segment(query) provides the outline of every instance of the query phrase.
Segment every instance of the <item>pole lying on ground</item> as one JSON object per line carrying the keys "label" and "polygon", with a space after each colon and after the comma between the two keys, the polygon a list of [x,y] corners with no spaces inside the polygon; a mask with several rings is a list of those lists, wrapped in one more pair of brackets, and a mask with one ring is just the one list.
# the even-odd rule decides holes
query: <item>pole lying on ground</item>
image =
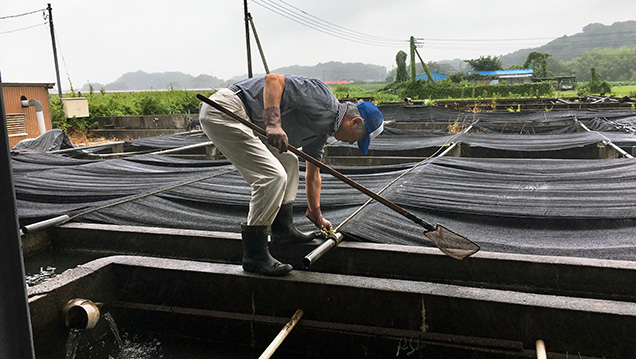
{"label": "pole lying on ground", "polygon": [[279,333],[261,355],[258,359],[269,359],[291,331],[301,318],[303,314],[303,310],[298,309],[294,314],[288,323],[283,327]]}
{"label": "pole lying on ground", "polygon": [[[288,144],[286,149],[337,178],[356,189],[400,214],[426,229],[424,233],[429,240],[441,250],[445,254],[460,260],[477,252],[480,248],[478,245],[467,238],[448,229],[443,226],[438,224],[434,226],[408,212],[403,208],[373,192],[356,182],[318,160],[310,156],[293,146]],[[197,98],[248,127],[261,135],[267,136],[265,130],[253,123],[237,115],[210,99],[201,94],[197,94]]]}

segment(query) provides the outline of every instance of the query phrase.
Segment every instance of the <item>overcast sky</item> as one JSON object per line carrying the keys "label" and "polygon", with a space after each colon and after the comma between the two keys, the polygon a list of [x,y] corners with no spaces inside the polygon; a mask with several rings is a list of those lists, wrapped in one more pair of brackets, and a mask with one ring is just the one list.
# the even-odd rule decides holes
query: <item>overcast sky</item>
{"label": "overcast sky", "polygon": [[[419,50],[425,61],[436,61],[455,58],[470,59],[485,55],[502,55],[519,49],[539,46],[561,36],[578,34],[589,22],[606,24],[636,19],[636,0],[601,1],[597,0],[537,0],[530,2],[503,0],[486,1],[458,0],[431,1],[375,0],[356,1],[330,0],[249,0],[248,5],[270,69],[293,65],[309,66],[331,61],[368,63],[384,66],[389,70],[395,67],[395,55],[400,49],[408,53],[408,40],[410,36],[421,38],[424,44]],[[147,72],[180,71],[194,76],[208,74],[225,80],[247,73],[243,0],[114,0],[104,1],[82,0],[50,0],[57,41],[61,80],[64,90],[69,88],[69,77],[75,89],[79,89],[88,82],[106,84],[114,81],[124,73],[141,70]],[[51,37],[41,11],[26,16],[8,17],[47,8],[47,1],[6,0],[0,2],[0,71],[3,82],[56,82]],[[252,37],[252,60],[255,74],[265,72]]]}

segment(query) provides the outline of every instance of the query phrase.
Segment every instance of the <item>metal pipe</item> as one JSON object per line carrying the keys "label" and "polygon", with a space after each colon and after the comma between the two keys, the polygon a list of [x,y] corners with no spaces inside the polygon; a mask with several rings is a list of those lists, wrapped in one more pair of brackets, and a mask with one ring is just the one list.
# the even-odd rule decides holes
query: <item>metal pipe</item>
{"label": "metal pipe", "polygon": [[0,132],[0,200],[4,208],[0,215],[0,276],[0,358],[25,359],[34,359],[34,347],[26,287],[24,267],[16,205],[16,201],[13,183],[7,126],[1,77],[0,78],[0,115],[1,119]]}
{"label": "metal pipe", "polygon": [[634,157],[616,145],[608,138],[597,131],[592,131],[584,124],[577,119],[575,117],[575,121],[577,124],[579,126],[588,132],[594,132],[598,134],[604,138],[603,144],[608,145],[613,148],[618,152],[624,157],[629,158],[634,158]]}
{"label": "metal pipe", "polygon": [[208,141],[202,143],[189,145],[170,149],[153,152],[150,154],[158,155],[169,154],[197,148],[202,147],[213,145],[213,141]]}
{"label": "metal pipe", "polygon": [[94,328],[98,322],[101,316],[100,311],[99,304],[86,299],[77,298],[69,300],[63,307],[62,311],[64,315],[66,325],[69,329],[76,330],[85,330]]}
{"label": "metal pipe", "polygon": [[67,222],[71,218],[67,215],[63,215],[56,217],[52,218],[42,221],[23,226],[21,229],[21,235],[27,234],[29,232],[43,229]]}
{"label": "metal pipe", "polygon": [[[112,142],[88,146],[70,148],[51,151],[47,153],[60,154],[77,151],[81,151],[89,149],[93,149],[105,147],[110,147],[124,144],[128,141],[118,141]],[[203,133],[202,129],[195,131],[183,132],[172,134],[175,135],[195,135],[199,133]]]}
{"label": "metal pipe", "polygon": [[343,238],[342,234],[338,232],[334,232],[333,234],[329,234],[326,239],[325,242],[311,252],[303,258],[303,264],[304,268],[308,268],[317,260],[330,250],[335,247],[341,242]]}
{"label": "metal pipe", "polygon": [[298,309],[294,314],[288,323],[283,327],[279,333],[261,355],[258,359],[268,359],[274,354],[276,350],[295,326],[301,318],[303,314],[303,310]]}

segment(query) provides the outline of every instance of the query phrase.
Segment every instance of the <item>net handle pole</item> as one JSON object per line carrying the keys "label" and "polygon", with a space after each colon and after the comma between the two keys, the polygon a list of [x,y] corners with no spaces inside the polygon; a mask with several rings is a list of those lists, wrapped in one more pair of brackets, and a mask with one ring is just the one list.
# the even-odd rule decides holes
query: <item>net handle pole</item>
{"label": "net handle pole", "polygon": [[[429,231],[434,231],[436,227],[411,214],[401,207],[379,195],[347,177],[336,170],[316,159],[301,151],[295,147],[288,144],[286,149],[342,181],[366,195],[379,202],[405,217],[422,226]],[[201,94],[197,94],[197,98],[209,105],[234,119],[260,134],[266,135],[265,130],[253,123],[243,118],[228,110],[219,104]]]}

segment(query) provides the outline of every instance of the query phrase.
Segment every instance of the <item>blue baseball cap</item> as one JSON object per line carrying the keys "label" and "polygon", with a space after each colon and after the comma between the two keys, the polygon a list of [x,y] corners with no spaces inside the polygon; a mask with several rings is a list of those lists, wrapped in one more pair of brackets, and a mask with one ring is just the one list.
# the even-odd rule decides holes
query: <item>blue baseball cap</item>
{"label": "blue baseball cap", "polygon": [[378,136],[383,130],[383,117],[380,111],[373,103],[364,101],[356,104],[361,116],[363,119],[368,133],[363,140],[357,142],[360,151],[366,155],[370,144],[371,140]]}

